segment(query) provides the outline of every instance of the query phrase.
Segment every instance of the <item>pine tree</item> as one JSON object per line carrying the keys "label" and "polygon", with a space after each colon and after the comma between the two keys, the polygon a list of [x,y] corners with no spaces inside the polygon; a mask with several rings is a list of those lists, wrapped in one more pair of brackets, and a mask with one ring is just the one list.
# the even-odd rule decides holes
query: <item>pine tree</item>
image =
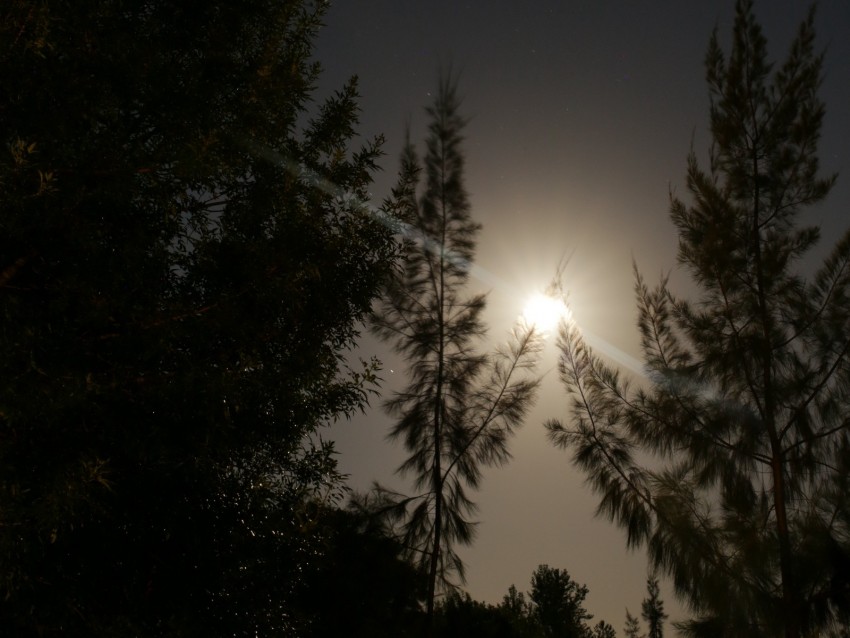
{"label": "pine tree", "polygon": [[640,638],[640,627],[638,619],[630,614],[629,610],[626,608],[626,620],[624,628],[624,633],[626,638]]}
{"label": "pine tree", "polygon": [[647,589],[648,597],[643,600],[641,614],[649,629],[647,638],[663,638],[663,624],[668,615],[664,611],[663,601],[660,597],[660,593],[658,581],[654,576],[647,579]]}
{"label": "pine tree", "polygon": [[398,418],[389,436],[401,440],[410,455],[398,471],[412,475],[419,494],[398,501],[405,514],[404,529],[405,541],[428,578],[427,611],[430,622],[437,590],[451,586],[452,573],[463,579],[463,564],[454,549],[455,543],[471,544],[475,529],[470,517],[476,509],[466,490],[478,487],[484,467],[505,463],[509,459],[508,442],[533,400],[539,381],[528,375],[536,363],[542,340],[530,327],[518,325],[508,346],[488,355],[475,351],[486,330],[481,318],[486,299],[481,294],[465,298],[461,295],[469,276],[479,226],[472,219],[464,181],[464,159],[461,149],[465,122],[460,113],[455,81],[449,76],[443,76],[434,103],[428,110],[430,121],[425,160],[425,185],[420,198],[417,193],[421,168],[410,141],[404,149],[394,207],[408,239],[408,253],[403,270],[391,285],[374,318],[375,331],[408,360],[409,385],[385,404],[389,413]]}
{"label": "pine tree", "polygon": [[589,633],[590,638],[616,638],[616,630],[609,624],[603,620],[600,620],[593,628],[592,632]]}
{"label": "pine tree", "polygon": [[390,230],[364,205],[379,149],[377,140],[354,144],[358,107],[354,81],[317,106],[312,96],[319,70],[310,52],[326,3],[295,0],[49,2],[12,0],[0,10],[0,347],[0,622],[7,635],[276,635],[293,631],[295,589],[321,547],[312,500],[331,496],[340,488],[330,446],[316,436],[319,427],[362,406],[375,369],[347,370],[341,363],[394,261],[398,248]]}
{"label": "pine tree", "polygon": [[784,63],[775,68],[767,61],[766,44],[749,0],[738,0],[730,55],[727,59],[714,32],[706,59],[713,141],[706,171],[693,151],[688,161],[687,186],[693,203],[671,197],[671,217],[679,232],[679,261],[696,285],[693,299],[675,294],[665,279],[653,290],[636,274],[639,325],[648,378],[635,386],[589,350],[576,325],[565,325],[561,333],[561,376],[574,403],[570,423],[549,422],[549,434],[554,444],[569,449],[600,497],[599,511],[626,530],[628,546],[646,546],[652,566],[671,577],[677,592],[697,614],[685,629],[692,635],[799,637],[827,629],[850,611],[850,511],[847,506],[850,472],[848,294],[850,290],[850,233],[843,236],[810,280],[801,275],[801,259],[817,244],[818,228],[800,223],[801,213],[824,199],[835,179],[819,177],[817,146],[824,108],[817,96],[823,57],[814,51],[813,11],[802,24]]}

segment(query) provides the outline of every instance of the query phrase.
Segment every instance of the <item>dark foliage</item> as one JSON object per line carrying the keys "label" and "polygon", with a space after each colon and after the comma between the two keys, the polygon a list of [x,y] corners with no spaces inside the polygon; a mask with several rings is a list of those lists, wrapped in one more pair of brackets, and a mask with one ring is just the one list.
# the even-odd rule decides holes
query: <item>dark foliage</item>
{"label": "dark foliage", "polygon": [[452,590],[438,605],[436,611],[434,634],[437,638],[465,638],[469,636],[474,636],[482,638],[525,638],[529,634],[522,633],[502,607],[490,605],[472,600],[468,594]]}
{"label": "dark foliage", "polygon": [[819,176],[817,148],[824,108],[817,96],[823,57],[814,51],[813,11],[802,25],[782,65],[768,63],[766,42],[749,0],[739,0],[728,58],[714,35],[706,59],[713,142],[706,171],[692,152],[688,162],[687,185],[692,204],[671,197],[671,217],[679,232],[679,262],[695,283],[693,299],[677,297],[664,280],[652,290],[638,274],[636,285],[640,329],[648,377],[636,387],[589,350],[576,326],[566,326],[561,335],[561,375],[574,402],[570,424],[548,423],[553,443],[573,450],[576,462],[600,496],[599,512],[625,529],[629,546],[646,546],[652,565],[668,575],[696,617],[681,628],[693,636],[806,636],[821,633],[850,619],[850,590],[846,567],[850,553],[850,510],[847,505],[850,458],[850,341],[848,337],[850,278],[850,233],[841,238],[811,279],[805,279],[800,263],[818,241],[818,228],[803,223],[802,212],[825,199],[835,178]]}
{"label": "dark foliage", "polygon": [[532,613],[542,629],[543,636],[554,638],[584,638],[590,631],[585,622],[593,617],[582,605],[589,591],[585,585],[580,585],[571,578],[567,570],[552,568],[547,565],[540,565],[532,575],[530,598],[533,604]]}
{"label": "dark foliage", "polygon": [[497,638],[612,638],[617,634],[607,622],[601,621],[591,628],[587,623],[592,617],[582,606],[588,592],[588,588],[573,581],[566,570],[541,565],[533,573],[528,597],[512,585],[500,604],[495,606],[472,600],[468,594],[453,590],[436,606],[435,627],[435,636],[446,638],[469,636]]}
{"label": "dark foliage", "polygon": [[346,370],[342,357],[392,264],[396,248],[389,231],[363,204],[378,150],[376,142],[352,149],[357,108],[354,82],[324,103],[304,126],[318,66],[310,61],[310,46],[325,4],[293,0],[44,2],[11,0],[0,8],[0,351],[0,625],[12,635],[160,636],[291,635],[302,620],[289,605],[302,575],[323,547],[311,503],[333,497],[338,482],[329,446],[313,436],[320,425],[363,407],[374,369]]}
{"label": "dark foliage", "polygon": [[404,548],[385,530],[372,524],[374,520],[370,512],[355,508],[330,510],[319,518],[323,529],[324,547],[316,569],[311,570],[300,598],[300,607],[313,619],[306,634],[310,638],[336,638],[343,635],[352,638],[400,638],[417,635],[423,621],[421,603],[424,599],[424,579],[416,567],[404,559]]}
{"label": "dark foliage", "polygon": [[660,596],[660,591],[658,581],[654,576],[647,579],[647,597],[642,602],[641,611],[641,615],[648,627],[648,631],[647,638],[663,638],[663,626],[664,622],[668,616],[664,611],[664,606],[663,601]]}
{"label": "dark foliage", "polygon": [[591,638],[616,638],[616,630],[609,624],[603,620],[600,620],[593,628],[590,634]]}
{"label": "dark foliage", "polygon": [[638,619],[630,614],[627,608],[626,613],[626,619],[624,627],[624,632],[625,638],[640,638],[640,627]]}
{"label": "dark foliage", "polygon": [[399,471],[412,476],[417,494],[405,497],[384,490],[381,497],[395,502],[396,507],[387,506],[384,511],[403,522],[401,531],[412,558],[428,576],[427,613],[431,618],[436,592],[453,586],[452,575],[463,577],[463,565],[454,548],[456,544],[470,544],[474,538],[474,505],[467,492],[480,484],[483,468],[504,463],[509,459],[508,442],[532,403],[539,381],[529,375],[536,364],[542,340],[531,328],[518,325],[506,347],[488,355],[476,351],[486,330],[481,318],[486,300],[484,294],[463,298],[463,288],[468,282],[478,226],[473,220],[464,184],[463,127],[455,83],[451,77],[442,77],[434,104],[428,110],[430,118],[423,193],[417,194],[422,169],[410,142],[402,155],[399,183],[391,203],[407,240],[405,261],[373,317],[374,330],[408,360],[409,385],[386,403],[387,411],[396,418],[390,437],[401,440],[410,455]]}

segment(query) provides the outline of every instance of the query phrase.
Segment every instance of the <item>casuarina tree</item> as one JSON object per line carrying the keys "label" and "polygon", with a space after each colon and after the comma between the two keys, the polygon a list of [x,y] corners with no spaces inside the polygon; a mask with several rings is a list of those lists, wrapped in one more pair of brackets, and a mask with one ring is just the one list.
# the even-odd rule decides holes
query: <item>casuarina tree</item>
{"label": "casuarina tree", "polygon": [[850,234],[843,235],[819,267],[811,266],[819,231],[803,215],[827,196],[835,178],[820,175],[817,147],[825,107],[817,97],[823,57],[814,50],[813,11],[801,25],[784,62],[776,67],[768,61],[766,42],[749,0],[738,0],[729,55],[714,33],[706,57],[711,139],[707,165],[692,151],[687,167],[687,200],[671,197],[671,216],[679,235],[678,262],[694,283],[691,291],[678,295],[664,279],[654,289],[636,274],[636,296],[647,378],[632,382],[588,349],[577,326],[563,324],[560,336],[561,376],[573,401],[571,418],[547,424],[552,442],[569,450],[600,498],[599,510],[626,531],[628,545],[646,547],[652,567],[667,575],[696,616],[683,627],[689,635],[802,637],[847,620],[850,603],[850,513],[846,502],[850,480],[850,332]]}
{"label": "casuarina tree", "polygon": [[389,436],[401,440],[409,455],[399,472],[412,476],[416,494],[396,499],[396,513],[402,515],[405,543],[427,576],[427,613],[431,619],[436,592],[450,584],[453,573],[463,579],[463,565],[455,550],[456,544],[471,544],[475,529],[471,516],[476,509],[468,491],[478,487],[485,467],[502,464],[509,459],[508,442],[531,404],[539,382],[529,374],[536,363],[542,340],[531,326],[518,325],[507,346],[489,354],[478,350],[486,331],[481,315],[487,301],[484,294],[465,296],[479,225],[473,221],[464,181],[463,130],[466,122],[460,113],[456,83],[449,74],[441,77],[433,106],[427,109],[430,117],[424,166],[424,184],[419,189],[422,167],[409,141],[402,155],[400,177],[392,205],[407,240],[406,260],[374,314],[375,333],[392,344],[407,360],[408,385],[385,404],[388,411],[396,420]]}
{"label": "casuarina tree", "polygon": [[628,609],[626,609],[626,619],[624,627],[624,634],[626,638],[640,638],[640,627],[638,619],[636,617],[632,616]]}

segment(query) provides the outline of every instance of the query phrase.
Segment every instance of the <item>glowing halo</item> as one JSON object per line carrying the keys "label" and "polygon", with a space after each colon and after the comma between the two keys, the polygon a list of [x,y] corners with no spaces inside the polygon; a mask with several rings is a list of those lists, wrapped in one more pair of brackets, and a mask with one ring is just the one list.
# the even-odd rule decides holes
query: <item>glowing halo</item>
{"label": "glowing halo", "polygon": [[525,305],[523,312],[523,317],[526,322],[542,333],[549,333],[555,330],[562,319],[569,319],[571,314],[568,308],[561,299],[541,293],[537,293],[532,296]]}

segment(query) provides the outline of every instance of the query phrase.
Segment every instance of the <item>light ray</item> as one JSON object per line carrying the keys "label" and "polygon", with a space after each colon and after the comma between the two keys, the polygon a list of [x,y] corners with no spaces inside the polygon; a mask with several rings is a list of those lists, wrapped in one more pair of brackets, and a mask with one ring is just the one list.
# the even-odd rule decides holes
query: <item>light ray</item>
{"label": "light ray", "polygon": [[[252,145],[251,151],[284,167],[286,171],[313,182],[315,187],[332,196],[344,205],[353,205],[367,211],[377,220],[391,228],[394,232],[408,239],[426,244],[432,250],[439,248],[439,242],[431,238],[424,238],[411,226],[390,215],[370,201],[360,201],[352,194],[314,172],[270,149]],[[645,368],[643,363],[597,335],[582,329],[582,335],[592,349],[606,356],[641,377],[648,378]],[[518,288],[483,268],[459,256],[449,254],[448,258],[453,259],[458,266],[466,268],[471,276],[488,285],[506,292],[514,298],[519,298],[524,294]],[[551,296],[552,302],[534,302],[535,306],[539,305],[552,307],[560,303],[566,312],[561,312],[554,324],[565,318],[570,321],[574,321],[571,311],[564,302]],[[563,265],[557,270],[562,273]],[[527,321],[531,319],[523,313]]]}

